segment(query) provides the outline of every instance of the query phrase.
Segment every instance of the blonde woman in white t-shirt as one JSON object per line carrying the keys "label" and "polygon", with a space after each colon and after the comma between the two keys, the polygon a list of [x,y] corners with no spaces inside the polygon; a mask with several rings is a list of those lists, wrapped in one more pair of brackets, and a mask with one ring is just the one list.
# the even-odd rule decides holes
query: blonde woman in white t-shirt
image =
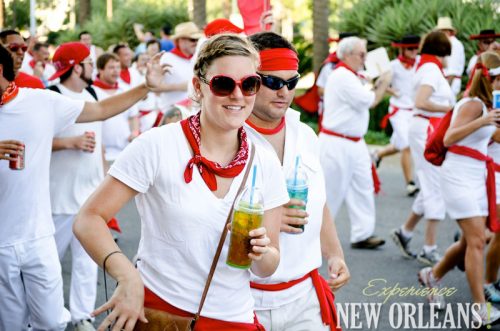
{"label": "blonde woman in white t-shirt", "polygon": [[487,152],[490,141],[500,124],[500,109],[492,109],[492,90],[500,90],[500,56],[492,52],[487,52],[479,56],[477,63],[481,63],[482,69],[477,69],[474,75],[468,97],[464,98],[455,106],[450,125],[444,138],[444,144],[449,148],[442,166],[441,186],[447,211],[451,218],[456,220],[462,232],[460,240],[449,247],[442,260],[432,268],[426,267],[419,272],[420,282],[428,288],[439,288],[439,281],[461,261],[465,259],[465,271],[471,292],[473,302],[478,304],[481,326],[492,323],[500,318],[500,311],[494,307],[487,309],[485,295],[483,291],[484,273],[483,263],[484,259],[484,248],[486,244],[486,223],[491,230],[499,227],[496,211],[496,197],[493,190],[488,189],[488,180],[495,188],[495,173],[493,160],[488,161]]}
{"label": "blonde woman in white t-shirt", "polygon": [[[99,331],[113,324],[115,330],[132,330],[137,321],[146,322],[144,307],[152,307],[178,315],[192,316],[197,311],[205,283],[227,215],[247,167],[251,166],[247,161],[252,148],[242,127],[252,110],[260,83],[256,70],[259,64],[259,55],[246,39],[235,35],[221,35],[209,39],[201,51],[194,69],[193,85],[196,99],[201,105],[201,112],[180,122],[149,130],[129,145],[116,161],[102,184],[82,208],[74,227],[75,233],[94,260],[118,281],[118,286],[110,300],[94,312],[95,316],[109,309],[113,311],[101,323]],[[200,318],[194,330],[262,330],[253,312],[253,301],[249,284],[250,274],[248,270],[231,268],[225,262],[230,241],[226,239]],[[280,165],[276,157],[263,149],[256,148],[254,162],[259,170],[255,181],[263,193],[264,207],[263,226],[250,232],[252,251],[249,256],[253,261],[250,269],[256,276],[267,277],[274,273],[279,263],[279,235],[281,206],[289,200]],[[142,229],[137,268],[122,254],[110,235],[105,222],[135,196],[141,220]]]}

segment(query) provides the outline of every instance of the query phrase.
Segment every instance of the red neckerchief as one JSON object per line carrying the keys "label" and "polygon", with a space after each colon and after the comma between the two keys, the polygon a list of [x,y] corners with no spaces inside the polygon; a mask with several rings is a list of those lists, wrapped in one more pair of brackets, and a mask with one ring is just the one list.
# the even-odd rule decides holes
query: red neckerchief
{"label": "red neckerchief", "polygon": [[173,48],[170,52],[184,59],[190,60],[192,57],[192,55],[188,56],[183,53],[179,48],[175,47],[176,48]]}
{"label": "red neckerchief", "polygon": [[285,126],[285,117],[282,117],[282,118],[279,124],[274,128],[270,129],[259,127],[257,126],[248,119],[246,121],[247,124],[255,130],[261,134],[268,135],[272,135],[276,134],[282,130]]}
{"label": "red neckerchief", "polygon": [[0,102],[0,106],[4,105],[13,100],[17,95],[19,91],[19,89],[14,82],[10,82],[6,89],[3,92],[1,96]]}
{"label": "red neckerchief", "polygon": [[120,77],[125,83],[130,84],[131,80],[131,78],[130,73],[128,68],[123,68],[125,69],[121,69],[120,73]]}
{"label": "red neckerchief", "polygon": [[362,79],[366,79],[366,77],[353,70],[351,67],[344,62],[342,61],[340,61],[336,64],[335,69],[342,67],[343,67],[355,74],[358,77]]}
{"label": "red neckerchief", "polygon": [[334,53],[329,54],[327,58],[325,60],[323,64],[330,63],[337,64],[340,60],[337,56],[336,52],[332,52]]}
{"label": "red neckerchief", "polygon": [[[31,60],[30,60],[29,64],[32,69],[34,69],[35,65],[36,65],[36,61],[33,59]],[[45,68],[45,63],[42,62],[42,66],[44,70]]]}
{"label": "red neckerchief", "polygon": [[419,62],[416,69],[417,71],[423,64],[428,63],[432,63],[436,64],[439,68],[444,77],[443,66],[442,64],[435,55],[426,54],[422,54]]}
{"label": "red neckerchief", "polygon": [[189,117],[181,122],[181,126],[188,142],[193,151],[193,156],[189,161],[184,172],[184,178],[186,183],[190,183],[192,179],[193,167],[197,166],[201,176],[211,191],[217,190],[217,183],[215,175],[227,178],[233,178],[240,174],[244,168],[248,158],[249,151],[246,133],[242,126],[238,131],[240,143],[240,147],[234,158],[229,164],[224,167],[218,163],[209,160],[203,157],[200,152],[201,136],[200,113]]}
{"label": "red neckerchief", "polygon": [[96,78],[93,82],[93,85],[100,88],[104,90],[114,90],[118,89],[118,82],[116,82],[112,85],[109,84],[99,79],[101,78],[97,77]]}
{"label": "red neckerchief", "polygon": [[399,55],[397,58],[406,69],[411,69],[415,65],[416,59],[412,59],[404,56],[403,55]]}

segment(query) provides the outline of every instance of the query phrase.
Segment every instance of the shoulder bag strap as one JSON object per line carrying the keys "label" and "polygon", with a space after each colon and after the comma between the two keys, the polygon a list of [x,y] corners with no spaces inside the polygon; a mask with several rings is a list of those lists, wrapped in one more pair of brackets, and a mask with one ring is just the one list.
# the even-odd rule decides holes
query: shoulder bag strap
{"label": "shoulder bag strap", "polygon": [[228,230],[228,225],[231,221],[231,217],[234,207],[235,202],[237,198],[240,194],[244,188],[252,165],[255,153],[255,146],[251,143],[251,153],[243,179],[233,202],[227,217],[214,258],[211,266],[200,303],[198,311],[194,317],[192,325],[198,320],[206,298],[210,285],[212,279],[223,247]]}

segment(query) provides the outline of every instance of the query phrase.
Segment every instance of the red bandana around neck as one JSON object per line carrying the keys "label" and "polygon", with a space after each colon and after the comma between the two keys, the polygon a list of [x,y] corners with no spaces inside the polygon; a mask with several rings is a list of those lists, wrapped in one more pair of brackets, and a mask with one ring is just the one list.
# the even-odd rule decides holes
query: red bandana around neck
{"label": "red bandana around neck", "polygon": [[128,68],[122,68],[120,72],[120,77],[125,83],[130,84],[131,82],[131,78],[130,73]]}
{"label": "red bandana around neck", "polygon": [[436,64],[439,68],[444,77],[443,66],[441,62],[441,61],[438,60],[437,56],[428,54],[422,54],[419,62],[416,69],[418,70],[420,67],[426,63],[432,63]]}
{"label": "red bandana around neck", "polygon": [[246,121],[247,124],[252,128],[261,134],[268,135],[272,135],[276,134],[282,130],[285,126],[285,117],[282,117],[282,118],[279,124],[274,128],[270,129],[259,127],[253,123],[248,119]]}
{"label": "red bandana around neck", "polygon": [[355,74],[358,77],[362,79],[366,79],[366,77],[355,71],[348,65],[344,62],[343,61],[339,61],[335,67],[335,69],[339,69],[337,68],[343,67]]}
{"label": "red bandana around neck", "polygon": [[249,150],[246,132],[243,127],[239,129],[238,134],[239,135],[240,147],[234,158],[229,164],[224,167],[217,163],[204,158],[201,154],[200,150],[201,138],[200,113],[189,117],[181,122],[181,126],[188,142],[193,151],[193,156],[189,161],[184,172],[184,178],[186,183],[190,183],[192,179],[193,167],[196,165],[202,178],[212,192],[217,190],[217,183],[215,175],[227,178],[233,178],[240,174],[244,168],[248,159]]}
{"label": "red bandana around neck", "polygon": [[337,55],[336,52],[332,52],[334,53],[329,54],[327,58],[325,60],[323,64],[330,63],[337,64],[340,60]]}
{"label": "red bandana around neck", "polygon": [[13,100],[17,95],[19,91],[19,89],[14,82],[10,82],[6,89],[3,92],[1,96],[0,102],[0,106],[4,105]]}
{"label": "red bandana around neck", "polygon": [[103,81],[98,77],[95,77],[97,78],[93,81],[93,85],[98,87],[104,90],[114,90],[118,89],[118,82],[116,82],[112,85],[108,84]]}
{"label": "red bandana around neck", "polygon": [[402,64],[406,69],[412,69],[416,62],[416,59],[412,59],[404,56],[403,55],[399,55],[397,58]]}
{"label": "red bandana around neck", "polygon": [[[33,70],[36,64],[36,61],[33,59],[31,59],[29,63],[30,66]],[[45,68],[45,63],[42,62],[42,66],[44,70]]]}
{"label": "red bandana around neck", "polygon": [[291,70],[298,70],[299,64],[298,56],[293,50],[286,48],[273,48],[271,49],[266,49],[259,52],[261,64],[260,65],[259,70],[264,71]]}
{"label": "red bandana around neck", "polygon": [[185,55],[179,48],[175,47],[170,51],[170,52],[184,59],[189,60],[191,59],[193,55],[187,56],[189,55]]}

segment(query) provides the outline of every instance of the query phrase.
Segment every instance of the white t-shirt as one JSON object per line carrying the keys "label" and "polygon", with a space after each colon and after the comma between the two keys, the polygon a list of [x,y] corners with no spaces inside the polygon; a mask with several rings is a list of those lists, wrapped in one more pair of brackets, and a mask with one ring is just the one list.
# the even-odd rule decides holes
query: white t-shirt
{"label": "white t-shirt", "polygon": [[[326,202],[326,193],[324,175],[319,160],[319,150],[318,137],[310,127],[300,121],[300,113],[292,109],[288,109],[285,116],[286,120],[285,133],[285,146],[282,170],[285,176],[293,172],[296,156],[300,154],[303,168],[306,172],[308,180],[308,198],[306,209],[309,215],[307,224],[303,233],[297,235],[280,232],[280,251],[281,255],[279,267],[273,275],[264,279],[253,276],[252,281],[265,284],[273,284],[291,281],[300,278],[312,270],[320,267],[322,262],[320,234],[323,218],[323,209]],[[277,308],[294,301],[308,292],[312,286],[312,281],[309,279],[286,290],[280,291],[269,291],[251,290],[255,300],[256,310]],[[250,139],[256,144],[265,148],[276,155],[274,148],[265,138],[252,128],[245,126]]]}
{"label": "white t-shirt", "polygon": [[469,61],[466,71],[467,75],[471,75],[473,69],[477,62],[478,57],[475,53],[475,55],[473,55]]}
{"label": "white t-shirt", "polygon": [[[428,85],[434,90],[429,99],[429,101],[442,106],[449,106],[451,109],[456,102],[455,95],[452,91],[450,86],[437,65],[433,63],[424,63],[416,72],[413,82],[413,98],[414,100],[418,90],[421,85]],[[430,112],[415,107],[414,109],[416,113],[431,117],[442,117],[446,114],[442,112]]]}
{"label": "white t-shirt", "polygon": [[353,137],[363,137],[367,132],[369,121],[369,108],[375,99],[375,93],[364,86],[360,78],[343,66],[334,70],[329,76],[325,87],[324,100],[324,110],[322,124],[323,127],[329,130]]}
{"label": "white t-shirt", "polygon": [[[119,154],[129,143],[129,138],[131,134],[129,119],[137,115],[138,111],[136,105],[134,105],[126,111],[116,115],[104,121],[102,129],[103,133],[102,139],[105,147],[105,158],[109,161],[114,161]],[[117,94],[125,92],[121,87],[115,90],[108,90],[102,89],[96,86],[92,86],[95,90],[99,100],[103,100]]]}
{"label": "white t-shirt", "polygon": [[130,83],[125,82],[119,75],[118,80],[118,84],[120,88],[124,91],[128,91],[132,88],[137,86],[144,82],[144,78],[141,77],[140,73],[136,70],[132,70],[132,66],[131,68],[129,68],[130,79]]}
{"label": "white t-shirt", "polygon": [[[83,123],[78,123],[71,125],[59,133],[54,137],[70,137],[82,135],[87,131],[94,131],[96,144],[93,153],[85,152],[81,150],[71,149],[66,149],[52,152],[52,156],[50,166],[50,193],[52,209],[52,214],[77,214],[80,208],[93,191],[96,189],[104,177],[103,169],[102,150],[102,121],[97,122]],[[63,85],[59,83],[58,87],[62,94],[74,100],[81,100],[95,102],[93,96],[85,89],[80,93],[75,92],[68,89]]]}
{"label": "white t-shirt", "polygon": [[0,247],[11,246],[54,234],[54,228],[51,215],[51,210],[49,186],[49,170],[53,136],[74,123],[84,107],[84,102],[80,100],[72,100],[55,92],[38,89],[20,88],[18,96],[10,102],[0,108],[0,140],[19,140],[25,144],[25,168],[19,171],[10,169],[8,161],[0,160],[0,204],[2,227],[0,234]]}
{"label": "white t-shirt", "polygon": [[413,87],[412,83],[417,63],[413,67],[408,69],[402,64],[400,60],[396,59],[391,62],[391,66],[393,74],[391,85],[398,93],[398,97],[392,95],[390,99],[390,104],[399,108],[408,109],[412,109],[414,104],[413,95]]}
{"label": "white t-shirt", "polygon": [[[118,158],[111,168],[109,174],[138,192],[136,202],[142,224],[138,256],[140,260],[138,267],[145,285],[161,298],[174,306],[189,312],[196,312],[224,224],[246,169],[235,178],[227,195],[222,199],[215,197],[201,177],[196,166],[193,170],[193,177],[190,183],[184,181],[184,172],[192,153],[179,123],[174,123],[147,131],[132,142]],[[204,307],[202,315],[220,320],[253,323],[253,301],[249,285],[250,271],[229,267],[226,263],[229,241],[229,234],[224,245]],[[268,210],[282,205],[289,200],[280,166],[276,157],[265,150],[257,147],[254,162],[258,169],[256,184],[261,190],[264,200],[264,209]]]}
{"label": "white t-shirt", "polygon": [[446,76],[462,76],[465,66],[465,53],[463,44],[454,36],[450,37],[451,46],[451,56],[446,57],[447,63],[447,67],[443,70]]}
{"label": "white t-shirt", "polygon": [[331,63],[326,63],[321,69],[317,79],[316,81],[316,85],[324,89],[326,86],[327,81],[330,74],[333,72],[334,68],[334,64],[330,62]]}
{"label": "white t-shirt", "polygon": [[[151,128],[156,120],[158,114],[159,108],[157,105],[157,95],[153,92],[148,92],[146,99],[142,99],[135,105],[139,113],[140,127],[140,131],[143,132]],[[138,84],[145,83],[145,76],[140,73],[137,68],[135,63],[130,67],[131,76],[137,77]],[[149,113],[147,114],[140,113],[144,111]]]}
{"label": "white t-shirt", "polygon": [[[47,82],[51,85],[55,84],[54,81],[50,81],[48,80],[56,71],[55,67],[50,63],[46,63],[45,66],[43,73],[43,77],[41,78],[44,83],[48,83]],[[34,75],[34,70],[31,66],[29,62],[25,65],[23,60],[23,65],[21,69],[20,70],[30,75]],[[56,82],[59,82],[58,78]]]}
{"label": "white t-shirt", "polygon": [[[191,61],[180,57],[170,52],[166,52],[161,58],[159,63],[164,64],[171,64],[170,72],[165,75],[164,82],[168,84],[177,84],[191,81],[193,76],[193,66]],[[172,105],[189,97],[186,89],[185,91],[174,91],[161,93],[159,97],[159,106],[162,112],[167,111]]]}

